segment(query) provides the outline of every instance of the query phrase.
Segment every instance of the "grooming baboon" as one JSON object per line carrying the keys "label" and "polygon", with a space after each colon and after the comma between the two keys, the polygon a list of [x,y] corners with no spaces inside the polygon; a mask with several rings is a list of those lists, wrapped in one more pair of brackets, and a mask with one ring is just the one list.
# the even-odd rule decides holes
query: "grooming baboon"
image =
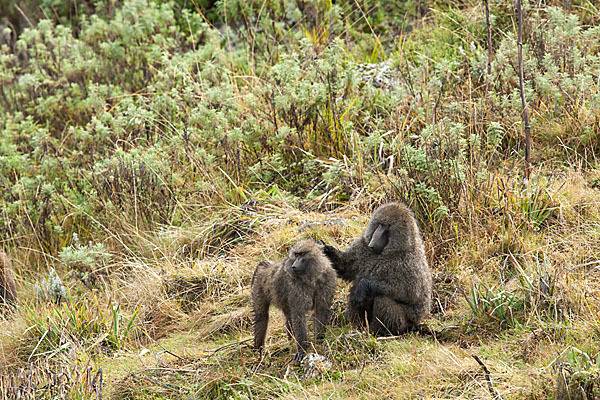
{"label": "grooming baboon", "polygon": [[14,279],[9,258],[4,252],[0,250],[0,314],[6,306],[11,306],[15,304],[16,298],[16,291]]}
{"label": "grooming baboon", "polygon": [[329,261],[324,255],[320,246],[309,240],[304,240],[296,243],[289,251],[288,255],[282,262],[276,263],[265,261],[259,263],[253,275],[251,291],[254,315],[254,346],[259,349],[263,348],[268,324],[269,308],[271,304],[282,310],[286,319],[286,328],[289,337],[292,333],[297,345],[297,352],[294,359],[298,361],[303,358],[308,346],[307,315],[311,310],[315,309],[314,328],[316,341],[322,339],[325,326],[329,321],[331,308],[336,286],[336,274]]}
{"label": "grooming baboon", "polygon": [[341,278],[353,282],[350,290],[348,314],[354,324],[367,324],[371,334],[388,335],[397,335],[414,328],[426,317],[430,310],[432,291],[432,276],[426,258],[423,240],[412,210],[401,202],[391,202],[380,207],[374,212],[364,234],[342,252],[329,245],[324,246],[324,252]]}

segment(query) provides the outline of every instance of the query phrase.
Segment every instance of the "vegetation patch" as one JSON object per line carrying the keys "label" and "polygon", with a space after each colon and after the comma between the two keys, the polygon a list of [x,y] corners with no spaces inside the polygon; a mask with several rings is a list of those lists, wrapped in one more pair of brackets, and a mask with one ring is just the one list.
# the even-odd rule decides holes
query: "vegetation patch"
{"label": "vegetation patch", "polygon": [[[208,398],[467,398],[555,399],[599,397],[598,357],[600,334],[600,145],[600,14],[592,0],[521,2],[522,37],[519,41],[516,3],[497,1],[280,0],[175,1],[137,0],[59,1],[7,0],[0,4],[0,245],[15,278],[17,301],[0,315],[0,395],[27,398],[32,391],[54,390],[72,398],[99,398],[98,390],[115,399]],[[252,349],[251,279],[260,260],[282,260],[295,242],[311,238],[344,250],[361,235],[375,207],[398,198],[410,205],[421,229],[434,279],[432,313],[416,331],[396,337],[375,337],[352,327],[347,319],[349,284],[338,280],[331,323],[323,341],[308,349],[321,364],[315,371],[292,361],[296,345],[288,339],[281,314],[273,310],[263,354]],[[532,145],[530,155],[524,138],[523,101],[527,104]]]}

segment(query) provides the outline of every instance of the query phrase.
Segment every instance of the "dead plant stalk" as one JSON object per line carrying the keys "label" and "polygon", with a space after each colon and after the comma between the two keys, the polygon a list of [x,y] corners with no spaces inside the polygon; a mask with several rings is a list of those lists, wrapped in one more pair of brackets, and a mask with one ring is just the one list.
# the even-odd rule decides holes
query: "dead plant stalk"
{"label": "dead plant stalk", "polygon": [[520,86],[520,91],[523,111],[522,111],[525,133],[525,175],[528,182],[531,172],[530,156],[531,148],[530,123],[529,122],[527,106],[525,96],[522,47],[522,28],[523,22],[521,0],[517,0],[516,8],[517,6],[518,26],[518,70]]}

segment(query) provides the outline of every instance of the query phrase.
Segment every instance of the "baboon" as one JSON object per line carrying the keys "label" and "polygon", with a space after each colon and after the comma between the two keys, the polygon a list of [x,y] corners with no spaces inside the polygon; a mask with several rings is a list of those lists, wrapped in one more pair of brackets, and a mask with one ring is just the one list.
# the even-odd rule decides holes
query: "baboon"
{"label": "baboon", "polygon": [[323,338],[325,325],[329,322],[331,308],[336,286],[336,274],[329,261],[324,255],[321,247],[311,240],[298,241],[290,250],[287,257],[282,261],[278,263],[263,261],[259,263],[253,275],[251,292],[254,315],[254,345],[258,350],[263,348],[268,324],[269,312],[269,306],[272,304],[283,311],[286,321],[286,328],[289,338],[293,334],[297,347],[297,352],[293,359],[299,361],[303,359],[308,347],[307,315],[311,310],[315,309],[314,324],[315,341]]}
{"label": "baboon", "polygon": [[7,255],[0,249],[0,312],[2,312],[6,305],[13,306],[16,300],[16,289],[13,274],[11,267],[10,261]]}
{"label": "baboon", "polygon": [[330,260],[339,277],[353,283],[350,290],[347,314],[351,322],[356,325],[366,325],[371,333],[377,335],[397,335],[415,328],[426,317],[430,310],[432,291],[432,276],[426,258],[423,240],[412,210],[400,201],[385,204],[374,212],[364,233],[342,252],[330,245],[325,245],[323,251]]}

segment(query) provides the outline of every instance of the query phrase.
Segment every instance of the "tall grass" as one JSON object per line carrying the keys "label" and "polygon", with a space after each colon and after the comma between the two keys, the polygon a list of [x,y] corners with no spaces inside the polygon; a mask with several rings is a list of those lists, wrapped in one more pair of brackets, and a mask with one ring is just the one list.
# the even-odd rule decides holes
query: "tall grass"
{"label": "tall grass", "polygon": [[[471,355],[479,352],[503,398],[560,398],[562,392],[595,395],[599,328],[596,269],[599,252],[598,83],[600,31],[596,6],[591,1],[524,3],[523,52],[524,95],[530,108],[533,146],[531,178],[524,180],[515,16],[510,3],[490,1],[490,34],[494,48],[488,71],[488,32],[482,2],[293,1],[161,2],[144,0],[56,3],[9,2],[7,33],[0,32],[0,196],[0,244],[14,260],[20,297],[15,312],[0,320],[0,371],[12,374],[32,360],[69,367],[88,360],[102,363],[114,398],[206,397],[469,398],[490,396],[487,385]],[[253,269],[262,259],[279,259],[294,241],[307,236],[343,247],[361,234],[371,211],[384,201],[403,198],[416,212],[436,279],[436,306],[426,323],[431,335],[378,339],[357,331],[344,322],[343,307],[349,287],[342,283],[336,298],[335,326],[313,350],[326,356],[332,367],[310,379],[302,368],[288,362],[292,347],[275,315],[265,358],[257,355],[246,345],[251,333],[248,292]],[[38,296],[33,289],[51,270],[62,279],[65,296]]]}

